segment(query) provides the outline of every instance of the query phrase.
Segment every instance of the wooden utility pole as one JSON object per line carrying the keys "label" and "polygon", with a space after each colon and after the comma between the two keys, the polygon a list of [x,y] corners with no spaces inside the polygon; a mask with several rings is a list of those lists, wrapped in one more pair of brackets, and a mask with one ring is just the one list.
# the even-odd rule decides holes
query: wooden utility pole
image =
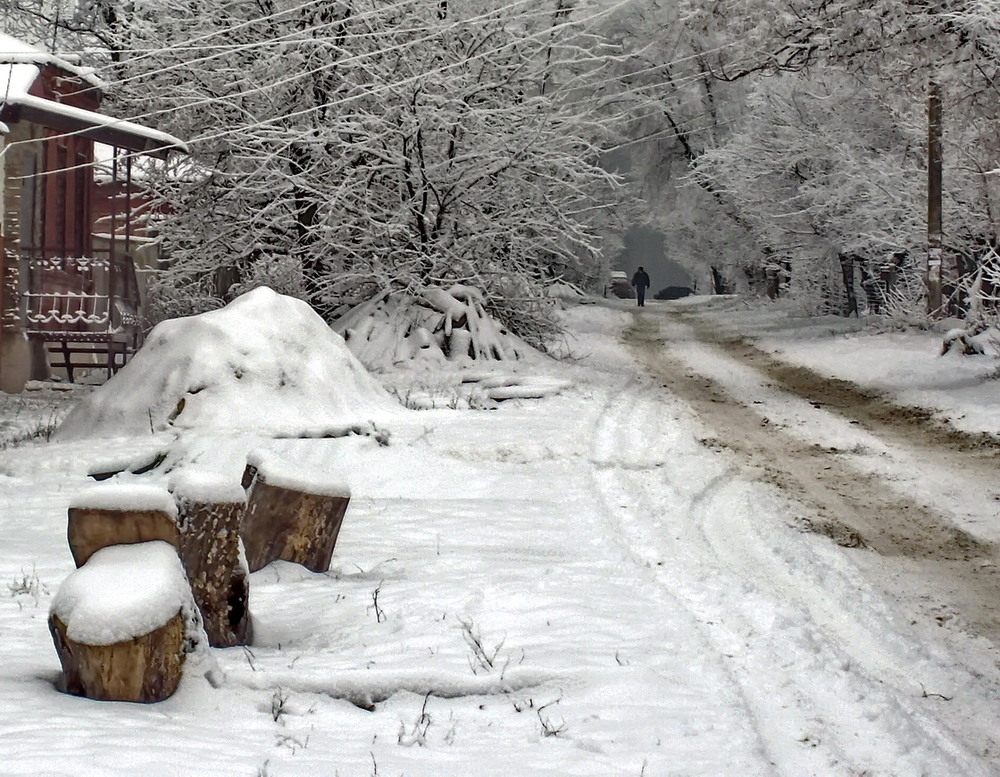
{"label": "wooden utility pole", "polygon": [[928,239],[927,254],[927,276],[926,281],[928,298],[927,309],[930,316],[939,317],[942,311],[942,246],[943,242],[942,215],[942,119],[941,86],[933,76],[929,84],[928,105],[928,173],[927,228]]}

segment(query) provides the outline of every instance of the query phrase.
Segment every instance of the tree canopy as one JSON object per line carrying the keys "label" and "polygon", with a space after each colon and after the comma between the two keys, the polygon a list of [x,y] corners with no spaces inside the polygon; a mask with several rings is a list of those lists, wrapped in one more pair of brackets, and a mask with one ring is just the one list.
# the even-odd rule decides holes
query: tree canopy
{"label": "tree canopy", "polygon": [[101,74],[109,83],[107,105],[115,114],[156,124],[190,142],[192,157],[148,180],[166,204],[156,225],[171,263],[159,280],[158,296],[165,315],[199,310],[261,283],[304,298],[331,319],[341,308],[393,292],[420,293],[426,287],[472,286],[484,293],[486,307],[516,333],[538,344],[553,329],[544,286],[558,278],[594,284],[601,269],[601,244],[621,195],[620,182],[600,165],[600,154],[612,130],[607,115],[578,108],[605,75],[609,59],[589,28],[608,11],[582,2],[447,3],[443,0],[214,0],[152,0],[141,4],[123,0],[93,0],[59,28],[78,42],[88,37],[102,52]]}
{"label": "tree canopy", "polygon": [[932,80],[943,90],[945,115],[944,234],[952,312],[963,312],[973,291],[981,295],[1000,241],[998,214],[1000,4],[993,0],[926,0],[916,3],[789,0],[564,0],[449,3],[445,0],[217,0],[89,0],[71,17],[57,15],[49,0],[18,0],[10,20],[50,43],[95,51],[117,115],[145,118],[192,142],[194,159],[155,182],[169,206],[159,228],[172,261],[159,297],[169,313],[216,304],[236,292],[263,283],[307,299],[330,319],[346,306],[404,293],[420,298],[425,289],[474,288],[483,293],[483,307],[519,335],[540,343],[553,326],[542,288],[553,278],[592,283],[607,265],[600,251],[625,224],[641,222],[665,234],[668,254],[696,276],[701,290],[794,294],[811,311],[918,310],[926,239],[927,89]]}

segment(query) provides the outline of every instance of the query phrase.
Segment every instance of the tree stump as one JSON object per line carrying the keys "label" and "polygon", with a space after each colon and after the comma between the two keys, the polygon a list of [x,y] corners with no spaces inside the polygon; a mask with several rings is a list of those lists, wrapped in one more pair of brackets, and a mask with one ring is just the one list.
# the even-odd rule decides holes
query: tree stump
{"label": "tree stump", "polygon": [[250,483],[250,492],[241,530],[249,570],[254,573],[276,559],[299,564],[314,572],[327,572],[350,497],[350,490],[345,484],[329,480],[321,473],[304,473],[283,462],[252,455],[243,480]]}
{"label": "tree stump", "polygon": [[97,700],[156,702],[172,696],[181,679],[190,619],[196,616],[182,566],[174,548],[160,541],[102,548],[63,582],[52,604],[48,623],[63,670],[63,686],[67,692]]}
{"label": "tree stump", "polygon": [[246,495],[238,483],[232,483],[220,475],[184,472],[172,479],[170,486],[178,507],[178,525],[180,532],[180,555],[190,583],[194,600],[200,610],[210,645],[214,647],[229,647],[247,644],[249,624],[249,581],[240,559],[240,527],[246,504]]}
{"label": "tree stump", "polygon": [[95,486],[75,495],[68,512],[68,541],[75,564],[81,568],[96,551],[109,546],[132,544],[160,540],[169,543],[179,550],[180,544],[176,506],[169,492],[159,487],[145,485],[108,483]]}

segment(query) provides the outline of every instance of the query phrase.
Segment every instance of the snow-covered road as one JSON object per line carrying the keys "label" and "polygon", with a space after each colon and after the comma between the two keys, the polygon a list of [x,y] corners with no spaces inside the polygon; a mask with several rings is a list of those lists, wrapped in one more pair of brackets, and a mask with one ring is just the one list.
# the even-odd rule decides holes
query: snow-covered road
{"label": "snow-covered road", "polygon": [[[998,766],[982,759],[983,750],[992,747],[991,732],[979,724],[996,688],[991,682],[979,687],[978,712],[954,714],[954,689],[961,684],[965,695],[978,683],[978,670],[955,666],[900,607],[882,559],[868,550],[812,540],[802,528],[830,521],[830,514],[811,515],[815,504],[790,502],[788,492],[768,481],[790,485],[759,461],[723,454],[708,460],[697,448],[721,440],[726,449],[732,432],[772,441],[764,448],[772,457],[769,466],[803,477],[802,464],[788,463],[796,454],[792,446],[774,447],[774,423],[787,425],[812,445],[861,434],[840,418],[774,388],[772,379],[708,346],[684,324],[656,321],[648,311],[629,338],[640,350],[653,340],[659,351],[642,359],[658,379],[676,369],[713,392],[698,418],[685,419],[693,405],[637,382],[614,398],[607,428],[620,466],[606,475],[607,487],[623,494],[618,517],[631,544],[656,570],[656,578],[702,625],[717,655],[724,657],[771,763],[778,774],[995,774]],[[798,412],[816,416],[789,424],[789,410],[799,404]],[[660,464],[652,473],[640,463],[645,456]],[[814,477],[832,466],[813,462]],[[734,419],[750,405],[752,420]],[[935,591],[932,582],[920,594]]]}
{"label": "snow-covered road", "polygon": [[[894,441],[847,439],[860,432],[841,417],[781,394],[771,379],[694,336],[693,327],[652,304],[637,323],[629,312],[593,306],[569,312],[577,364],[538,363],[535,373],[574,382],[571,390],[540,400],[512,400],[491,411],[441,409],[407,413],[394,423],[388,448],[369,438],[286,440],[207,434],[119,444],[46,444],[0,452],[0,579],[11,582],[0,597],[0,775],[270,775],[640,775],[898,777],[1000,774],[995,717],[1000,688],[996,648],[965,625],[961,611],[933,601],[944,577],[919,588],[921,561],[840,544],[810,528],[832,518],[723,435],[746,406],[762,412],[761,435],[785,425],[808,444],[848,449],[851,466],[910,460]],[[256,640],[251,648],[212,651],[226,677],[217,688],[191,672],[174,698],[149,707],[90,702],[61,695],[52,686],[59,666],[45,626],[48,603],[72,565],[65,539],[65,506],[91,470],[165,447],[169,462],[197,462],[238,478],[247,449],[261,445],[350,482],[354,494],[329,575],[314,575],[279,561],[251,577]],[[703,385],[714,414],[668,380],[678,369],[688,385]],[[963,502],[962,524],[973,531],[978,501]],[[891,481],[898,470],[879,464],[870,474]],[[133,478],[156,482],[167,474],[156,470]],[[631,327],[632,352],[619,339]]]}

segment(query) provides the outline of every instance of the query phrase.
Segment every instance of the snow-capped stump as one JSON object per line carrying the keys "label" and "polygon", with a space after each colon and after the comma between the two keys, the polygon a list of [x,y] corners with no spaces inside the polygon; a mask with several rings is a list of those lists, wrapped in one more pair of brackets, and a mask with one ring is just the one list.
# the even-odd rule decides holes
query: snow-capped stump
{"label": "snow-capped stump", "polygon": [[189,580],[194,600],[200,610],[210,646],[229,647],[246,644],[249,636],[249,581],[240,559],[240,527],[246,504],[246,494],[240,485],[218,474],[185,470],[171,478],[170,487],[177,505],[180,536],[180,556]]}
{"label": "snow-capped stump", "polygon": [[170,493],[162,487],[140,484],[125,484],[108,482],[93,486],[76,494],[71,502],[68,513],[68,541],[75,564],[80,568],[96,551],[109,546],[130,544],[161,540],[179,549],[180,543],[176,506]]}
{"label": "snow-capped stump", "polygon": [[257,453],[251,453],[244,478],[250,489],[241,531],[249,570],[254,573],[276,559],[299,564],[314,572],[327,572],[350,497],[349,487],[320,473],[303,472],[292,463],[285,462]]}
{"label": "snow-capped stump", "polygon": [[172,696],[181,679],[186,650],[198,639],[199,620],[182,566],[174,547],[160,541],[102,548],[66,579],[53,600],[49,617],[49,626],[63,670],[64,691],[96,700],[155,702]]}

